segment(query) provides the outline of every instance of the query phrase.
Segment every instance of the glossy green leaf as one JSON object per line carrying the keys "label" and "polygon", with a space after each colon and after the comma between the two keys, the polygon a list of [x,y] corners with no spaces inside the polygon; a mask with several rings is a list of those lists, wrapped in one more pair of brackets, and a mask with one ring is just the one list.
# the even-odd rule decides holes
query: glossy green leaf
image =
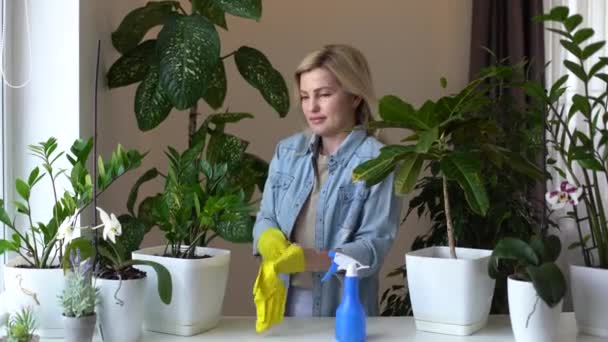
{"label": "glossy green leaf", "polygon": [[538,295],[550,307],[554,307],[562,300],[566,292],[566,281],[560,269],[553,263],[545,263],[539,266],[535,266],[531,265],[527,267],[527,272],[530,277]]}
{"label": "glossy green leaf", "polygon": [[578,58],[582,58],[583,54],[583,52],[579,47],[578,45],[568,40],[564,39],[560,40],[561,45],[568,51]]}
{"label": "glossy green leaf", "polygon": [[569,60],[564,60],[563,65],[582,81],[586,81],[587,79],[587,75],[584,70],[581,66]]}
{"label": "glossy green leaf", "polygon": [[219,5],[213,0],[192,0],[192,5],[194,10],[208,19],[213,23],[227,30],[227,26],[226,22],[225,13]]}
{"label": "glossy green leaf", "polygon": [[124,17],[117,30],[112,33],[112,42],[114,47],[123,54],[125,54],[138,45],[145,35],[152,27],[163,24],[166,19],[174,13],[179,7],[179,1],[158,1],[154,2],[150,1],[146,5],[133,10]]}
{"label": "glossy green leaf", "polygon": [[220,220],[219,224],[213,229],[217,234],[225,240],[235,243],[245,243],[253,241],[253,227],[256,219],[244,211],[239,211],[231,214],[229,219]]}
{"label": "glossy green leaf", "polygon": [[207,160],[213,164],[222,163],[226,163],[231,166],[237,165],[241,159],[244,152],[249,143],[233,135],[220,132],[212,135],[209,141],[207,152]]}
{"label": "glossy green leaf", "polygon": [[259,90],[266,102],[273,107],[278,114],[283,117],[289,112],[289,95],[285,81],[281,75],[271,64],[262,52],[250,47],[242,46],[235,52],[234,59],[239,72],[242,76],[250,85]]}
{"label": "glossy green leaf", "polygon": [[368,188],[380,182],[388,176],[395,168],[398,162],[414,151],[414,146],[389,145],[382,148],[380,152],[380,155],[359,165],[353,170],[352,179],[353,182],[365,181]]}
{"label": "glossy green leaf", "polygon": [[166,23],[158,36],[157,49],[160,60],[160,85],[172,104],[179,110],[184,110],[196,104],[211,82],[211,72],[219,62],[220,44],[219,36],[213,24],[204,17],[198,14],[187,16],[172,16]]}
{"label": "glossy green leaf", "polygon": [[431,129],[419,132],[418,135],[419,139],[416,145],[416,153],[427,153],[433,144],[438,142],[438,127],[436,126]]}
{"label": "glossy green leaf", "polygon": [[404,157],[400,165],[399,170],[395,177],[394,184],[394,188],[396,193],[402,195],[410,193],[414,188],[418,180],[419,175],[423,165],[424,159],[420,154],[415,153],[411,153]]}
{"label": "glossy green leaf", "polygon": [[135,95],[134,108],[139,130],[147,131],[156,127],[166,119],[170,112],[173,106],[162,90],[159,81],[159,70],[155,67],[150,69],[143,81],[139,85]]}
{"label": "glossy green leaf", "polygon": [[147,40],[127,52],[116,61],[109,69],[107,76],[108,87],[111,88],[121,87],[142,81],[144,79],[150,68],[150,64],[153,62],[156,51],[156,40]]}
{"label": "glossy green leaf", "polygon": [[582,28],[575,33],[573,37],[573,41],[577,44],[580,44],[594,35],[594,30],[590,28]]}
{"label": "glossy green leaf", "polygon": [[116,238],[116,244],[120,246],[120,250],[124,253],[122,256],[123,260],[127,260],[131,258],[131,253],[139,249],[142,242],[147,231],[146,225],[141,221],[130,215],[120,215],[118,219],[122,227],[122,234]]}
{"label": "glossy green leaf", "polygon": [[24,181],[18,178],[16,180],[16,189],[18,193],[21,197],[27,201],[28,199],[29,201],[30,193],[30,188],[28,184]]}
{"label": "glossy green leaf", "polygon": [[600,41],[588,45],[588,46],[583,49],[582,54],[582,59],[585,60],[587,59],[603,48],[605,45],[605,41]]}
{"label": "glossy green leaf", "polygon": [[152,261],[146,260],[131,260],[127,263],[130,265],[142,265],[151,267],[156,273],[157,277],[157,290],[160,298],[163,303],[167,305],[171,304],[172,298],[172,292],[173,288],[172,279],[170,272],[162,265],[158,263]]}
{"label": "glossy green leaf", "polygon": [[211,74],[211,79],[207,88],[204,93],[203,98],[205,101],[211,108],[216,109],[220,108],[222,106],[226,96],[227,90],[227,83],[225,71],[224,64],[221,59],[214,68]]}
{"label": "glossy green leaf", "polygon": [[507,163],[510,167],[518,172],[527,176],[533,179],[539,180],[544,178],[546,176],[545,172],[535,164],[526,159],[518,153],[508,151],[504,153],[507,159]]}
{"label": "glossy green leaf", "polygon": [[131,189],[127,202],[127,208],[129,212],[134,216],[134,205],[137,199],[138,194],[140,186],[145,183],[156,178],[159,174],[157,168],[150,169],[140,176],[140,178],[136,181]]}
{"label": "glossy green leaf", "polygon": [[582,23],[583,19],[581,15],[576,14],[569,17],[565,20],[564,21],[564,25],[568,32],[571,32]]}
{"label": "glossy green leaf", "polygon": [[478,173],[479,167],[479,161],[472,155],[465,153],[453,153],[441,159],[441,170],[449,179],[456,180],[464,192],[468,204],[473,211],[480,215],[485,216],[489,207],[489,200],[484,186]]}
{"label": "glossy green leaf", "polygon": [[540,265],[541,260],[539,258],[532,247],[522,240],[515,238],[507,237],[500,240],[495,247],[492,254],[495,262],[501,259],[515,260],[524,265]]}
{"label": "glossy green leaf", "polygon": [[18,250],[18,246],[15,245],[12,241],[0,239],[0,255],[4,254],[4,253],[12,251],[16,251]]}
{"label": "glossy green leaf", "polygon": [[432,128],[428,124],[419,118],[414,107],[410,104],[403,101],[395,95],[388,95],[381,98],[379,102],[379,112],[382,119],[389,122],[394,122],[403,124],[405,127],[420,130],[424,130]]}
{"label": "glossy green leaf", "polygon": [[261,0],[213,0],[222,10],[233,15],[250,19],[258,20],[261,18],[262,10],[262,4]]}

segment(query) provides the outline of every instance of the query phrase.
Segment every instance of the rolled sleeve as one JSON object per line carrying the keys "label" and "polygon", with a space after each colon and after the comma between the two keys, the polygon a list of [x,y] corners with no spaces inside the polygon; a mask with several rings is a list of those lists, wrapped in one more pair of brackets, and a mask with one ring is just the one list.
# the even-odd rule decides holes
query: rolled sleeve
{"label": "rolled sleeve", "polygon": [[370,189],[370,193],[364,204],[361,219],[361,223],[355,234],[352,242],[344,243],[335,249],[370,267],[359,272],[359,278],[367,277],[377,273],[380,269],[384,259],[394,241],[399,226],[402,203],[402,198],[396,195],[393,190],[394,173],[392,173],[380,183],[375,185]]}

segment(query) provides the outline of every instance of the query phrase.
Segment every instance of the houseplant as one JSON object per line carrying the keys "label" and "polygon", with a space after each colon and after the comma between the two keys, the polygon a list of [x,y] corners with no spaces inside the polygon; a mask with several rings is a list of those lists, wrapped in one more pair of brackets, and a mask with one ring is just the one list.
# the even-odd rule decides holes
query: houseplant
{"label": "houseplant", "polygon": [[[394,185],[396,193],[407,194],[414,189],[425,164],[430,166],[432,174],[441,176],[441,189],[449,248],[435,247],[424,249],[406,254],[408,282],[417,329],[461,335],[470,334],[484,326],[489,312],[494,283],[485,272],[491,251],[459,248],[457,260],[449,191],[449,181],[458,184],[470,209],[480,215],[485,215],[489,207],[489,202],[481,172],[481,160],[510,167],[518,172],[539,178],[544,174],[522,156],[496,144],[497,125],[484,109],[490,99],[492,87],[485,82],[510,68],[504,67],[494,67],[486,70],[457,94],[442,97],[436,101],[427,101],[418,109],[395,96],[389,95],[381,98],[379,110],[382,121],[372,123],[372,127],[392,127],[414,131],[403,139],[404,144],[388,145],[382,149],[379,156],[358,166],[353,173],[353,181],[365,181],[368,187],[376,184],[398,167]],[[467,142],[467,144],[456,144],[458,140]],[[454,284],[446,289],[445,283]],[[445,88],[446,82],[441,80]]]}
{"label": "houseplant", "polygon": [[[176,292],[180,294],[167,309],[154,300],[146,301],[146,329],[183,335],[190,335],[212,328],[219,320],[227,278],[230,256],[229,251],[209,248],[200,249],[217,236],[235,242],[250,242],[253,222],[248,204],[256,187],[262,191],[269,165],[259,157],[245,152],[248,142],[226,132],[224,126],[253,116],[247,113],[225,111],[208,115],[198,124],[200,98],[215,111],[222,107],[227,91],[225,60],[232,57],[241,76],[260,92],[265,101],[282,117],[289,111],[289,97],[284,79],[261,52],[248,46],[242,46],[234,51],[220,54],[220,41],[215,25],[227,30],[226,13],[258,21],[261,16],[261,0],[234,1],[214,0],[191,0],[189,12],[176,1],[163,1],[151,2],[130,12],[112,35],[112,43],[122,56],[108,70],[108,85],[113,88],[140,82],[135,95],[134,108],[138,126],[143,131],[153,129],[166,119],[172,109],[189,110],[188,135],[188,149],[182,153],[168,147],[169,169],[165,175],[155,169],[147,170],[135,184],[127,205],[129,213],[119,217],[123,224],[147,231],[158,225],[164,231],[169,245],[140,251],[133,256],[139,259],[152,259],[166,264],[172,273]],[[142,184],[159,176],[164,177],[166,186],[163,192],[142,200],[137,210],[134,210],[138,189]],[[156,38],[141,42],[148,29],[158,25],[162,26]],[[178,258],[157,258],[151,254],[168,254]],[[202,189],[196,180],[205,180],[207,189]],[[218,187],[212,184],[217,181],[229,184]],[[201,252],[213,258],[198,259]],[[184,289],[199,291],[194,296]]]}
{"label": "houseplant", "polygon": [[[566,212],[567,219],[573,219],[579,233],[579,241],[573,247],[580,248],[583,254],[584,265],[570,265],[573,300],[578,327],[581,332],[602,336],[608,336],[605,322],[608,317],[608,298],[603,294],[608,286],[608,208],[605,196],[608,178],[608,132],[606,124],[608,120],[608,74],[606,70],[608,57],[598,54],[605,45],[605,41],[593,41],[594,32],[592,28],[581,27],[583,16],[569,13],[568,7],[556,7],[535,20],[556,24],[549,30],[560,37],[560,44],[570,54],[562,61],[553,61],[553,63],[562,63],[569,73],[560,77],[546,89],[535,83],[527,84],[528,94],[537,101],[539,111],[547,113],[547,132],[550,155],[548,162],[556,175],[555,184],[560,184],[565,181],[582,190],[580,198],[581,204]],[[562,193],[561,184],[555,191]]]}
{"label": "houseplant", "polygon": [[[0,239],[0,253],[13,252],[19,256],[7,262],[4,277],[7,290],[23,298],[22,302],[33,300],[35,304],[34,310],[39,323],[39,334],[43,337],[61,337],[63,333],[60,308],[57,297],[63,288],[63,275],[60,268],[64,246],[58,235],[60,228],[87,208],[94,198],[102,193],[118,178],[126,172],[139,166],[144,156],[135,150],[125,150],[119,144],[108,161],[98,158],[99,170],[103,169],[94,181],[86,165],[93,145],[93,140],[76,140],[68,151],[59,152],[57,140],[51,137],[46,141],[29,146],[29,152],[41,160],[41,165],[32,169],[26,180],[16,178],[16,192],[21,198],[13,202],[17,212],[10,216],[4,208],[4,202],[0,199],[0,220],[12,234],[9,239]],[[54,203],[52,212],[47,222],[37,222],[40,218],[34,215],[35,208],[30,205],[31,195],[46,178],[50,184],[51,192],[47,198]],[[93,181],[97,182],[97,193],[94,193]],[[67,183],[66,189],[58,188]]]}
{"label": "houseplant", "polygon": [[[148,266],[155,275],[151,283],[158,293],[152,293],[150,297],[159,297],[164,305],[170,304],[172,299],[172,281],[170,273],[164,266],[152,261],[132,259],[129,240],[138,235],[144,236],[142,231],[127,229],[126,239],[121,241],[120,238],[123,234],[122,226],[114,214],[109,215],[102,208],[97,208],[102,223],[94,227],[80,227],[79,230],[103,228],[103,238],[95,242],[83,237],[71,239],[71,234],[62,234],[67,246],[65,255],[71,255],[72,251],[78,250],[81,257],[94,258],[98,254],[98,262],[95,274],[95,281],[99,288],[100,296],[97,308],[99,319],[99,331],[104,341],[115,341],[132,342],[140,340],[144,313],[144,295],[145,281],[148,275],[135,267]],[[69,232],[73,229],[70,225],[64,230]],[[69,263],[64,259],[64,265]]]}
{"label": "houseplant", "polygon": [[[456,182],[448,182],[455,241],[459,247],[492,249],[501,238],[509,236],[528,241],[541,224],[542,213],[539,209],[543,203],[536,203],[529,195],[537,179],[490,161],[492,155],[480,154],[481,172],[484,176],[489,201],[492,205],[485,216],[479,215],[469,208],[464,195]],[[532,160],[545,151],[543,136],[544,128],[543,121],[539,112],[529,112],[527,106],[518,105],[516,94],[523,93],[522,85],[526,78],[528,64],[524,62],[513,65],[509,59],[495,61],[490,68],[500,68],[501,71],[485,81],[489,88],[491,95],[480,110],[496,123],[496,130],[492,135],[495,145],[502,146],[515,153],[523,155]],[[430,161],[429,166],[431,171],[418,181],[409,201],[409,207],[405,219],[413,214],[430,219],[431,225],[428,230],[415,238],[411,246],[411,251],[433,246],[447,246],[446,224],[443,201],[442,181],[438,161]],[[396,316],[411,315],[411,305],[408,293],[402,282],[392,286],[384,292],[382,299],[383,315]],[[495,314],[508,314],[507,291],[506,279],[499,278],[496,283],[491,312]],[[456,149],[463,148],[470,144],[468,136],[455,136],[452,142]],[[404,265],[386,276],[405,281],[406,270]]]}
{"label": "houseplant", "polygon": [[28,307],[24,307],[19,311],[8,317],[6,324],[6,330],[7,336],[4,338],[0,338],[0,341],[5,342],[35,342],[39,341],[39,336],[35,334],[37,323],[32,309]]}
{"label": "houseplant", "polygon": [[92,341],[96,320],[95,307],[97,303],[99,295],[99,289],[92,284],[93,263],[92,259],[82,260],[79,252],[71,252],[71,271],[66,276],[66,284],[62,294],[58,297],[63,309],[65,337],[65,341],[78,342]]}
{"label": "houseplant", "polygon": [[138,210],[139,215],[133,218],[134,222],[150,220],[147,224],[156,225],[164,232],[166,242],[165,246],[146,248],[134,253],[133,258],[143,260],[153,260],[166,266],[174,278],[175,292],[180,294],[170,306],[162,307],[154,300],[147,301],[146,320],[146,328],[181,335],[191,335],[211,328],[218,323],[221,312],[225,288],[227,280],[230,255],[228,251],[205,246],[217,236],[233,242],[249,242],[252,238],[251,230],[254,220],[246,188],[243,182],[233,178],[233,174],[229,171],[229,163],[212,163],[201,157],[204,141],[200,141],[193,147],[180,154],[170,147],[167,153],[169,165],[166,175],[161,175],[165,182],[164,191],[143,201]]}
{"label": "houseplant", "polygon": [[492,253],[488,269],[491,278],[508,277],[508,292],[511,323],[516,341],[547,342],[558,340],[558,329],[563,300],[566,290],[566,282],[563,274],[555,262],[561,251],[561,242],[557,236],[550,235],[545,238],[534,237],[527,243],[517,238],[505,238],[499,241]]}

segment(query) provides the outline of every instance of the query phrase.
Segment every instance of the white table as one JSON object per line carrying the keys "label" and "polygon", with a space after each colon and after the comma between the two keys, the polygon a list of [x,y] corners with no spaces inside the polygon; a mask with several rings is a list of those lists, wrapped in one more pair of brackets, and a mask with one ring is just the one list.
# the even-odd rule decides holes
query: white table
{"label": "white table", "polygon": [[[285,318],[283,323],[262,334],[255,333],[255,317],[224,317],[216,328],[196,336],[182,337],[144,331],[141,342],[163,342],[236,341],[244,342],[257,341],[285,341],[289,342],[306,341],[318,342],[327,341],[334,341],[334,318]],[[396,341],[419,342],[457,342],[461,341],[484,342],[499,342],[514,341],[508,316],[497,315],[490,317],[488,324],[485,328],[470,336],[453,336],[422,332],[416,331],[413,317],[371,317],[367,319],[367,341]],[[560,339],[554,342],[608,342],[608,339],[577,334],[576,324],[573,313],[562,313],[560,328]],[[59,339],[42,339],[41,342],[57,342]],[[96,337],[95,342],[101,341]]]}
{"label": "white table", "polygon": [[[282,324],[262,334],[255,334],[255,317],[225,317],[216,328],[200,335],[189,337],[179,337],[148,332],[144,332],[142,342],[170,342],[223,341],[239,341],[243,342],[258,341],[285,341],[289,342],[304,341],[320,342],[325,341],[334,341],[334,318],[286,318]],[[419,342],[447,342],[468,341],[491,342],[514,341],[508,316],[491,316],[487,326],[473,335],[464,337],[443,335],[416,331],[413,317],[372,317],[367,319],[367,341],[396,341]],[[608,341],[608,339],[604,339],[585,335],[577,335],[576,325],[573,313],[563,313],[561,317],[560,338],[557,342],[585,342]]]}

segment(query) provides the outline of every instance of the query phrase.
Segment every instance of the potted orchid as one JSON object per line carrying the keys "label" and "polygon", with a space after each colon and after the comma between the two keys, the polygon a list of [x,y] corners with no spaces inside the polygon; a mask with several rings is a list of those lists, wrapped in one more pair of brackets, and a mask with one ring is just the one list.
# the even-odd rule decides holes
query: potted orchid
{"label": "potted orchid", "polygon": [[[122,224],[114,214],[109,214],[101,208],[97,208],[101,224],[91,227],[79,227],[78,230],[92,229],[93,230],[102,229],[102,239],[96,239],[92,241],[83,237],[71,239],[75,230],[73,223],[65,225],[62,236],[66,244],[66,255],[75,249],[79,249],[84,257],[97,257],[99,262],[95,274],[95,281],[100,290],[100,298],[97,309],[99,317],[99,328],[104,341],[119,341],[128,342],[140,340],[144,314],[144,298],[147,274],[134,266],[147,266],[155,272],[156,284],[158,295],[164,304],[170,304],[172,297],[172,282],[170,273],[164,266],[153,261],[131,259],[132,250],[128,249],[128,243],[120,239],[123,234]],[[64,265],[68,263],[65,259]]]}
{"label": "potted orchid", "polygon": [[508,237],[501,239],[493,250],[488,269],[490,276],[495,279],[501,277],[507,277],[509,311],[512,328],[516,341],[552,342],[558,339],[558,330],[563,301],[566,291],[566,281],[562,272],[555,263],[561,251],[561,243],[559,238],[553,234],[544,238],[534,237],[528,243],[520,239]]}
{"label": "potted orchid", "polygon": [[[40,164],[32,169],[26,179],[17,178],[15,184],[17,198],[13,203],[16,212],[10,213],[4,208],[4,201],[0,199],[0,220],[7,228],[6,238],[0,240],[0,254],[9,253],[18,255],[8,261],[4,273],[4,281],[7,291],[16,305],[32,301],[39,325],[38,331],[41,337],[63,337],[63,323],[61,319],[61,310],[57,298],[65,285],[60,263],[63,258],[64,242],[63,235],[72,217],[76,217],[93,202],[95,198],[111,186],[113,182],[127,172],[139,166],[144,156],[135,150],[126,150],[120,145],[113,151],[110,160],[105,160],[100,156],[97,161],[99,172],[96,178],[88,168],[90,155],[93,148],[93,139],[75,141],[68,151],[60,151],[57,140],[52,137],[47,140],[28,147],[30,153],[40,160]],[[38,217],[34,199],[37,191],[45,186],[50,190],[46,197],[48,201],[52,201],[52,211],[48,218]]]}
{"label": "potted orchid", "polygon": [[566,59],[552,63],[562,63],[568,71],[545,90],[540,84],[530,83],[526,85],[527,94],[537,101],[539,111],[547,115],[547,141],[550,153],[547,162],[556,177],[562,180],[558,189],[547,194],[547,201],[556,209],[567,208],[565,219],[572,220],[577,226],[579,240],[570,248],[581,248],[584,265],[571,265],[570,269],[574,307],[579,330],[586,333],[608,337],[608,329],[605,324],[608,317],[608,297],[604,295],[608,284],[608,206],[606,194],[608,187],[608,68],[608,57],[599,54],[606,42],[593,40],[594,33],[593,29],[581,26],[583,19],[580,14],[570,14],[568,7],[556,7],[535,19],[551,25],[551,33],[559,36],[561,46],[568,52]]}

